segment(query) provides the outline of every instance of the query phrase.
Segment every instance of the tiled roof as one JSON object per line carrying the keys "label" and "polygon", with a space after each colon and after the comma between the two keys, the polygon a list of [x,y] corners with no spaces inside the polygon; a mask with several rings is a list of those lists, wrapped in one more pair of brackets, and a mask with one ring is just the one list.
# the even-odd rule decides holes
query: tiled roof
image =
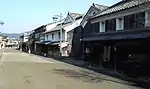
{"label": "tiled roof", "polygon": [[[47,32],[47,33],[55,31],[59,31],[61,28],[61,24],[58,24],[56,27]],[[63,24],[62,27],[63,28],[69,25],[70,24],[72,23],[66,23],[68,24]]]}
{"label": "tiled roof", "polygon": [[46,31],[43,33],[46,33],[50,31],[50,30],[54,28],[59,24],[62,22],[55,22],[51,24],[48,24],[46,27]]}
{"label": "tiled roof", "polygon": [[99,4],[93,4],[93,6],[97,8],[101,11],[102,11],[108,8],[108,6],[101,5]]}
{"label": "tiled roof", "polygon": [[76,19],[84,15],[77,13],[70,13],[69,11],[69,15],[74,19]]}
{"label": "tiled roof", "polygon": [[[108,6],[106,6],[98,4],[93,3],[89,9],[86,13],[86,14],[83,15],[83,19],[80,24],[81,25],[82,25],[86,22],[84,21],[88,21],[86,20],[89,19],[89,17],[93,16],[97,13],[102,11],[108,8]],[[96,9],[98,10],[94,11],[94,14],[90,13],[93,11],[90,12],[90,10],[94,10],[92,8]]]}
{"label": "tiled roof", "polygon": [[144,4],[150,2],[150,0],[123,0],[118,3],[112,6],[107,9],[92,17],[93,18],[100,16],[109,14],[123,10],[127,9],[140,5],[140,4]]}

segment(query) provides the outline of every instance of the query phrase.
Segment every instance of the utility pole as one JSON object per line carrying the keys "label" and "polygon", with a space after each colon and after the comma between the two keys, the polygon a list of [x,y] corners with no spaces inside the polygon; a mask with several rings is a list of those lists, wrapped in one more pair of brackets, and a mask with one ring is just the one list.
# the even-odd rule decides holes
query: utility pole
{"label": "utility pole", "polygon": [[2,21],[0,21],[0,25],[3,26],[4,24],[4,22]]}
{"label": "utility pole", "polygon": [[62,46],[61,48],[62,44],[62,39],[63,41],[62,36],[63,36],[62,33],[63,35],[63,30],[62,25],[63,27],[62,20],[62,16],[63,18],[62,13],[59,15],[55,15],[53,18],[54,21],[57,21],[59,18],[60,24],[60,39],[59,46],[60,54],[58,55],[62,56]]}
{"label": "utility pole", "polygon": [[[1,36],[0,48],[2,49],[2,43],[4,45],[2,42],[3,39],[2,34],[0,34]],[[0,25],[3,26],[4,24],[4,22],[2,21],[0,21]],[[2,54],[3,50],[1,50],[1,56],[2,58]],[[1,32],[0,31],[0,33],[1,33]]]}

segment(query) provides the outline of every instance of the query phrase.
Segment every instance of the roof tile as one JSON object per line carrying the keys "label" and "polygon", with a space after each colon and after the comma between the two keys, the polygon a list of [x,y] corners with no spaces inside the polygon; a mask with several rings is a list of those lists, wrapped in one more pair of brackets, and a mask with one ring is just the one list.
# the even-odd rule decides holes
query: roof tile
{"label": "roof tile", "polygon": [[95,7],[102,11],[108,8],[108,6],[106,6],[98,4],[94,4]]}
{"label": "roof tile", "polygon": [[130,8],[135,7],[135,6],[149,2],[150,2],[150,0],[122,0],[122,1],[112,6],[107,9],[92,17],[93,18],[100,16],[109,14],[119,11]]}
{"label": "roof tile", "polygon": [[82,16],[83,16],[83,14],[75,13],[69,13],[70,16],[74,19],[76,19]]}

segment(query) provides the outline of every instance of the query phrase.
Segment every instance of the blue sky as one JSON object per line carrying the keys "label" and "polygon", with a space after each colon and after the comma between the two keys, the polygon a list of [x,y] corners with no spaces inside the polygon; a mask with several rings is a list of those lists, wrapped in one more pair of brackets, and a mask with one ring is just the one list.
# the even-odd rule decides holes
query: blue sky
{"label": "blue sky", "polygon": [[63,13],[64,18],[65,17],[68,11],[73,12],[81,13],[85,13],[88,9],[92,3],[102,4],[103,5],[107,5],[109,6],[121,0],[61,0],[63,1],[59,0],[1,0],[0,3],[0,21],[3,20],[5,24],[2,26],[0,26],[0,32],[11,33],[18,33],[27,31],[32,30],[37,27],[43,24],[47,24],[48,23],[53,22],[52,18],[55,14],[56,15],[60,13]]}

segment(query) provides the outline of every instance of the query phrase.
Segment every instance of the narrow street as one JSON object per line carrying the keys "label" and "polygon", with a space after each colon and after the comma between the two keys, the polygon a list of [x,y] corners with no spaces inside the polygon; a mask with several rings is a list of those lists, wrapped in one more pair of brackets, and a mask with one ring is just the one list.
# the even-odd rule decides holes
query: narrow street
{"label": "narrow street", "polygon": [[17,51],[13,49],[10,49],[6,48],[2,53],[0,65],[0,89],[140,89],[140,88],[133,86],[132,83],[131,83],[117,79],[104,75],[95,73],[95,72],[85,69],[71,65],[61,62],[52,59],[40,57],[35,55],[25,53]]}

